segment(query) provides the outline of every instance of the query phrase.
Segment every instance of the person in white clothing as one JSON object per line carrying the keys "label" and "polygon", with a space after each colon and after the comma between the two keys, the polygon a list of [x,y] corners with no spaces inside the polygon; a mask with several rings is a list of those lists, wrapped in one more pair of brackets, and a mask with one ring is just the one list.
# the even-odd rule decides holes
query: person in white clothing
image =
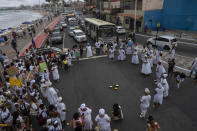
{"label": "person in white clothing", "polygon": [[111,119],[106,113],[105,115],[105,110],[103,109],[99,109],[99,113],[96,117],[95,120],[97,124],[97,128],[98,127],[101,129],[98,131],[111,131],[111,126],[110,125]]}
{"label": "person in white clothing", "polygon": [[62,123],[67,124],[65,123],[66,121],[66,113],[67,111],[66,106],[62,101],[62,97],[59,97],[58,100],[59,103],[57,105],[57,110],[60,116],[60,120],[61,118]]}
{"label": "person in white clothing", "polygon": [[95,44],[96,50],[96,55],[100,55],[100,46],[101,46],[100,42],[96,42]]}
{"label": "person in white clothing", "polygon": [[81,115],[83,120],[84,128],[85,131],[89,131],[92,130],[92,126],[93,124],[91,115],[92,111],[90,108],[86,107],[86,105],[85,104],[81,104],[80,108],[78,108],[78,111]]}
{"label": "person in white clothing", "polygon": [[162,64],[161,63],[160,61],[157,65],[156,70],[156,80],[155,81],[159,82],[162,75],[162,74],[166,73],[166,71]]}
{"label": "person in white clothing", "polygon": [[142,66],[141,73],[145,75],[150,75],[152,72],[151,66],[147,59],[147,56],[145,56],[145,60],[143,62]]}
{"label": "person in white clothing", "polygon": [[146,114],[147,111],[150,105],[151,97],[149,94],[150,94],[150,90],[147,88],[145,88],[144,94],[141,98],[140,96],[140,103],[141,101],[140,106],[141,112],[140,116],[141,118],[145,118]]}
{"label": "person in white clothing", "polygon": [[125,52],[123,48],[120,48],[119,51],[118,60],[120,61],[124,61],[126,57],[125,54]]}
{"label": "person in white clothing", "polygon": [[136,47],[133,52],[132,57],[131,63],[135,64],[139,64],[138,51]]}
{"label": "person in white clothing", "polygon": [[88,57],[92,57],[93,56],[92,49],[89,43],[88,44],[86,47],[86,52],[87,52],[86,56]]}
{"label": "person in white clothing", "polygon": [[58,97],[57,93],[53,87],[47,87],[46,91],[46,95],[48,102],[52,105],[56,105],[58,102]]}
{"label": "person in white clothing", "polygon": [[48,73],[47,69],[44,69],[44,79],[48,81],[50,81],[49,76],[49,71]]}
{"label": "person in white clothing", "polygon": [[164,89],[161,83],[159,83],[158,82],[157,87],[155,90],[154,100],[153,98],[154,105],[153,108],[156,109],[158,109],[160,105],[161,105],[163,101],[163,97]]}
{"label": "person in white clothing", "polygon": [[167,74],[163,74],[161,79],[161,83],[164,89],[163,97],[166,98],[168,97],[169,93],[169,85],[167,81],[167,77],[168,75]]}
{"label": "person in white clothing", "polygon": [[169,52],[169,58],[168,56],[169,60],[170,62],[173,58],[174,60],[175,52],[175,46],[173,46],[171,50]]}
{"label": "person in white clothing", "polygon": [[54,64],[53,65],[51,69],[53,77],[53,80],[57,80],[58,82],[59,78],[58,66]]}
{"label": "person in white clothing", "polygon": [[109,50],[109,59],[114,59],[114,50],[112,46],[111,46]]}

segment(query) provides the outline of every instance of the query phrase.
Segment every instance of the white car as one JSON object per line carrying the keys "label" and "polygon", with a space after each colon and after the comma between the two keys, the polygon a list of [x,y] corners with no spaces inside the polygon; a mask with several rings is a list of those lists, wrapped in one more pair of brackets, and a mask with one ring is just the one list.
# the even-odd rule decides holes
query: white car
{"label": "white car", "polygon": [[62,25],[63,28],[66,28],[67,26],[66,22],[65,24],[64,22]]}
{"label": "white car", "polygon": [[116,32],[119,34],[125,34],[126,32],[127,31],[123,28],[125,27],[120,26],[116,26]]}
{"label": "white car", "polygon": [[85,34],[82,30],[73,30],[73,38],[78,42],[83,42],[87,41],[87,38]]}
{"label": "white car", "polygon": [[80,28],[77,26],[71,26],[70,25],[69,29],[68,33],[69,31],[69,36],[73,37],[73,31]]}
{"label": "white car", "polygon": [[148,46],[150,44],[153,46],[159,47],[165,50],[168,50],[172,49],[173,46],[177,46],[177,41],[175,37],[163,35],[164,36],[161,36],[157,37],[157,40],[156,37],[153,37],[148,39],[147,42]]}

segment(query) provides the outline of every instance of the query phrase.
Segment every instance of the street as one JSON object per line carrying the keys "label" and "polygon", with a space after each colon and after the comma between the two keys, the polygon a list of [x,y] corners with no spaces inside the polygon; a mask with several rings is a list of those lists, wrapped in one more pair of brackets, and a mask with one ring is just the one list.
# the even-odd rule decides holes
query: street
{"label": "street", "polygon": [[[67,121],[69,122],[72,118],[72,116],[77,110],[82,103],[85,103],[93,108],[92,119],[94,120],[98,112],[99,108],[104,108],[107,114],[111,116],[112,105],[117,102],[122,106],[124,117],[123,121],[112,121],[112,129],[118,129],[121,131],[141,131],[145,130],[146,126],[146,121],[139,118],[137,114],[140,112],[139,103],[139,96],[143,95],[144,89],[148,87],[151,91],[152,100],[153,98],[153,90],[155,86],[154,81],[154,72],[152,76],[146,77],[140,74],[140,67],[130,64],[130,56],[125,62],[111,61],[104,57],[103,58],[99,58],[80,61],[79,63],[73,63],[73,65],[69,71],[59,70],[60,74],[60,81],[54,84],[59,90],[59,95],[63,97],[63,100],[67,106],[67,108],[71,111],[67,113]],[[197,91],[196,84],[192,79],[186,79],[182,86],[179,90],[175,88],[175,79],[173,78],[168,80],[170,87],[170,94],[168,99],[164,100],[163,104],[159,110],[155,112],[151,107],[148,113],[149,114],[153,115],[160,125],[163,131],[197,131],[197,120],[196,122],[197,114],[197,106],[190,101],[197,99],[196,92]],[[68,36],[67,29],[65,30],[66,36],[64,46],[66,48],[72,48],[73,45],[77,44],[72,37]],[[119,90],[116,91],[107,87],[109,86],[118,83],[120,86]],[[191,51],[195,52],[193,47],[188,47],[188,52],[183,54],[185,55],[188,53],[189,56],[194,56]],[[139,37],[137,35],[137,41],[140,43],[145,43],[147,38]],[[181,49],[185,46],[181,46],[177,48],[177,53],[181,53]],[[64,129],[67,130],[73,130],[69,126]],[[64,45],[57,45],[57,47],[61,47]],[[93,41],[89,41],[93,44]]]}

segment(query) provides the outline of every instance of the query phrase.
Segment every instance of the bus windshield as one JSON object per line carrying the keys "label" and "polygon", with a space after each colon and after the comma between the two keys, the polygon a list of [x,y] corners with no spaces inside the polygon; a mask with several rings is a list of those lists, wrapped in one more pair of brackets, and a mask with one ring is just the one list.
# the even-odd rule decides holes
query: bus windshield
{"label": "bus windshield", "polygon": [[114,35],[114,33],[113,28],[102,28],[100,29],[99,30],[99,37],[113,37]]}

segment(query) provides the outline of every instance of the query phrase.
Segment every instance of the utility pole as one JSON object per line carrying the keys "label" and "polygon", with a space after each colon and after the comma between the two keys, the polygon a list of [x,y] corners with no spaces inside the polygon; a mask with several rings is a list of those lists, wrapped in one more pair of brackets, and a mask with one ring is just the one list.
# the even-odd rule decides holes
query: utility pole
{"label": "utility pole", "polygon": [[100,5],[99,14],[100,20],[101,18],[101,0],[98,1],[100,1]]}
{"label": "utility pole", "polygon": [[134,35],[136,32],[136,19],[137,7],[137,0],[135,0],[135,9],[134,22]]}

